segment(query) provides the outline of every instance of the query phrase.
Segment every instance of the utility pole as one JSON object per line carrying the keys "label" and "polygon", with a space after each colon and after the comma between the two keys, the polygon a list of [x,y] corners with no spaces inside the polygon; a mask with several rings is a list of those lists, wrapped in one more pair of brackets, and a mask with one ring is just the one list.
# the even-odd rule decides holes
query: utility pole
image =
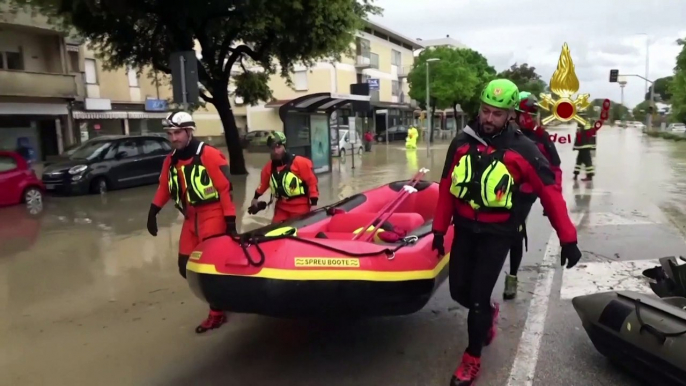
{"label": "utility pole", "polygon": [[[620,104],[624,107],[624,89],[627,83],[626,77],[622,76],[621,78],[620,76],[617,82],[619,84],[621,92],[621,100]],[[623,110],[621,110],[622,114],[620,117],[620,119],[622,127],[624,127],[625,122],[624,121],[624,115]]]}

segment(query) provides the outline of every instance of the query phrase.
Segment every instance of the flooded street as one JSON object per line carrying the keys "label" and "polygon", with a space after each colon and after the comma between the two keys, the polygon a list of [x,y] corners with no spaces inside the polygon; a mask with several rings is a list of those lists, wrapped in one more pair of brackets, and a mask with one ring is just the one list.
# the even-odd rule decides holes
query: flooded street
{"label": "flooded street", "polygon": [[[248,315],[233,315],[224,327],[198,336],[192,330],[206,316],[207,306],[194,297],[178,272],[176,258],[182,218],[169,204],[158,216],[159,236],[151,237],[146,230],[147,214],[156,186],[109,192],[104,196],[49,197],[41,214],[31,215],[22,207],[0,208],[0,385],[211,385],[215,384],[301,386],[377,385],[420,386],[446,385],[467,342],[466,311],[451,300],[445,284],[425,308],[414,315],[337,324],[328,322],[280,320]],[[564,193],[570,210],[579,223],[579,244],[585,259],[572,271],[555,270],[553,283],[546,299],[537,299],[540,268],[552,230],[537,202],[528,223],[529,250],[524,259],[518,299],[502,305],[499,338],[485,350],[481,385],[527,385],[573,385],[639,385],[634,379],[611,366],[593,348],[568,300],[575,295],[613,289],[602,287],[611,274],[593,279],[602,264],[633,279],[638,269],[665,255],[686,253],[681,230],[686,228],[686,143],[646,137],[635,129],[604,128],[599,135],[596,162],[597,179],[591,184],[571,182],[575,156],[571,144],[557,144],[563,164]],[[373,152],[344,162],[334,159],[333,172],[319,177],[320,205],[325,205],[381,184],[411,177],[421,166],[430,168],[429,179],[438,180],[449,144],[437,143],[428,157],[425,148],[407,152],[401,142],[375,146]],[[232,180],[241,232],[269,224],[271,210],[252,217],[246,213],[267,155],[247,154],[251,175]],[[543,309],[544,325],[531,324],[526,317]],[[503,284],[501,279],[493,295],[500,299]],[[648,286],[637,278],[636,287],[649,291]],[[558,133],[573,134],[572,128],[562,128]],[[535,334],[535,351],[527,348]]]}

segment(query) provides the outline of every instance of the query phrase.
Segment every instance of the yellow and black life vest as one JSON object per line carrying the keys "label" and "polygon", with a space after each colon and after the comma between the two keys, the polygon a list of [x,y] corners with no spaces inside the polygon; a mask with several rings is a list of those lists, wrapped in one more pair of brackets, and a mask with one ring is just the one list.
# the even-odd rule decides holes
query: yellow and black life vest
{"label": "yellow and black life vest", "polygon": [[[183,175],[186,186],[186,198],[189,205],[196,206],[215,202],[219,201],[219,194],[201,160],[202,151],[204,147],[204,143],[200,142],[192,161],[189,165],[185,165],[180,168]],[[182,197],[177,169],[175,161],[172,161],[168,173],[168,182],[170,195],[179,209],[183,209],[186,204]]]}
{"label": "yellow and black life vest", "polygon": [[455,197],[470,204],[474,210],[511,210],[513,202],[512,198],[515,186],[513,177],[503,162],[505,152],[501,149],[489,154],[484,154],[478,150],[476,146],[471,146],[467,154],[462,157],[454,168],[451,176],[452,180],[450,191]]}
{"label": "yellow and black life vest", "polygon": [[277,199],[282,198],[288,200],[300,197],[304,197],[308,196],[309,190],[306,184],[295,174],[291,172],[291,168],[293,161],[297,156],[293,155],[289,155],[289,159],[286,163],[285,167],[279,172],[276,164],[272,161],[270,180],[270,188],[273,196]]}

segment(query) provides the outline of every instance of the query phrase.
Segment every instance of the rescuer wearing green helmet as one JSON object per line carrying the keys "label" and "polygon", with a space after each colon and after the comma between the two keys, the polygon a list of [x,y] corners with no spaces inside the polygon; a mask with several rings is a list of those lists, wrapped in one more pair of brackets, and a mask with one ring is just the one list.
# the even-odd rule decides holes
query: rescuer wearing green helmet
{"label": "rescuer wearing green helmet", "polygon": [[520,131],[516,124],[510,121],[519,102],[519,90],[513,82],[505,79],[495,79],[482,90],[480,112],[452,142],[448,151],[440,183],[438,200],[433,223],[434,234],[432,247],[442,257],[445,253],[444,236],[453,220],[455,235],[450,251],[449,281],[452,299],[469,309],[468,324],[469,344],[451,380],[451,386],[471,386],[480,373],[482,347],[491,343],[497,332],[496,323],[500,307],[490,298],[513,241],[520,237],[519,228],[525,218],[528,206],[519,195],[519,187],[527,182],[539,198],[561,242],[561,263],[569,268],[577,264],[582,255],[577,245],[576,229],[569,217],[566,204],[548,162],[537,146]]}
{"label": "rescuer wearing green helmet", "polygon": [[272,196],[276,201],[272,222],[276,223],[308,213],[312,207],[317,205],[319,196],[317,178],[314,173],[312,161],[305,157],[288,153],[286,146],[287,139],[283,132],[274,131],[268,136],[267,145],[270,149],[271,160],[265,165],[261,172],[261,182],[256,190],[248,212],[253,214],[266,207],[266,203],[257,201],[267,190],[271,190]]}

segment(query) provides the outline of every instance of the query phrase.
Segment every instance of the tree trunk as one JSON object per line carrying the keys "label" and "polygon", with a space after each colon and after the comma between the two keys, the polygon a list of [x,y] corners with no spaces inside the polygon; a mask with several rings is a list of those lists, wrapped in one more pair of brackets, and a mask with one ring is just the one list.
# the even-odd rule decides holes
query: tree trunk
{"label": "tree trunk", "polygon": [[434,128],[433,130],[435,115],[435,105],[434,105],[430,107],[431,115],[431,119],[427,121],[429,124],[430,122],[432,127],[428,127],[429,126],[427,123],[427,128],[429,137],[429,143],[433,143],[434,141]]}
{"label": "tree trunk", "polygon": [[216,82],[213,86],[213,103],[220,117],[224,130],[224,135],[229,154],[230,171],[232,175],[244,175],[248,174],[239,135],[231,105],[229,100],[229,96],[227,88],[228,84],[221,82]]}
{"label": "tree trunk", "polygon": [[456,134],[463,129],[461,128],[463,127],[458,126],[458,122],[457,118],[458,116],[457,107],[456,109],[457,104],[455,101],[453,104],[454,119],[455,121]]}

